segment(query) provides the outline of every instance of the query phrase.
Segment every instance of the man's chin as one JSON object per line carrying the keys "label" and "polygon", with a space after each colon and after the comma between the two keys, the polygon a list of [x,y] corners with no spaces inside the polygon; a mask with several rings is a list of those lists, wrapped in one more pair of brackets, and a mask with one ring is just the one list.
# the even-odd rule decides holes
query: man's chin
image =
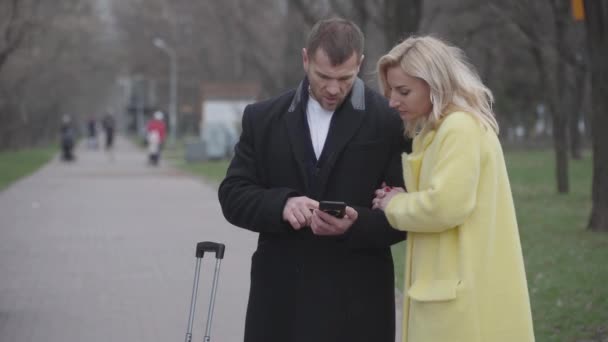
{"label": "man's chin", "polygon": [[331,111],[335,111],[338,106],[339,106],[339,102],[337,101],[335,102],[324,102],[322,106],[325,110]]}

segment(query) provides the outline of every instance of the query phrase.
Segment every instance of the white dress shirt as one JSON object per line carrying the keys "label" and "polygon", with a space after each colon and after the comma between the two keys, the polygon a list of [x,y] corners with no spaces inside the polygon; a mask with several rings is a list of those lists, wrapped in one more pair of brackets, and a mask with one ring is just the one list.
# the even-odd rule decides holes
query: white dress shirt
{"label": "white dress shirt", "polygon": [[310,94],[306,112],[308,125],[310,130],[310,135],[313,147],[317,160],[318,160],[322,152],[328,133],[330,124],[334,111],[325,110],[317,100],[313,98],[312,94]]}

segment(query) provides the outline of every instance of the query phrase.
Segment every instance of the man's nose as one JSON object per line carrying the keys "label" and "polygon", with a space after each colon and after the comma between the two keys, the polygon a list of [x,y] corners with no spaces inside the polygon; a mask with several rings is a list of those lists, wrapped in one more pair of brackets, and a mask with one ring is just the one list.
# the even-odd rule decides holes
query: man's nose
{"label": "man's nose", "polygon": [[327,92],[332,96],[338,95],[340,92],[340,88],[338,82],[335,80],[330,80],[326,88]]}

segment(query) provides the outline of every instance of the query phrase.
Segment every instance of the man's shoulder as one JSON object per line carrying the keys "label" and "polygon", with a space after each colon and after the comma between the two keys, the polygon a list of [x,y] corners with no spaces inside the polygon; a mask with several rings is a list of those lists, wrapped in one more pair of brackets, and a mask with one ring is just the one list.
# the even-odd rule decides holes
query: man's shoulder
{"label": "man's shoulder", "polygon": [[365,88],[365,97],[366,107],[371,107],[375,109],[381,109],[388,112],[395,112],[389,106],[388,100],[382,95],[375,90],[370,87],[366,85]]}
{"label": "man's shoulder", "polygon": [[387,102],[386,98],[376,90],[369,86],[370,85],[365,84],[364,86],[366,97],[368,97],[371,99],[376,101]]}

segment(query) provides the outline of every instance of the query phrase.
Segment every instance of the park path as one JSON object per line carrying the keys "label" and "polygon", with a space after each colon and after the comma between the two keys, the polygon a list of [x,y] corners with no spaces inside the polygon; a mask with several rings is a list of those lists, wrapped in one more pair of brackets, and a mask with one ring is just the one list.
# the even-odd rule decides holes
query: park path
{"label": "park path", "polygon": [[[195,262],[194,253],[196,241],[209,240],[225,242],[227,247],[221,271],[211,340],[224,341],[242,341],[249,284],[250,257],[255,247],[256,235],[233,227],[222,218],[215,187],[165,165],[155,168],[146,165],[144,153],[126,140],[119,137],[112,155],[100,150],[77,149],[77,162],[67,164],[55,159],[32,175],[19,181],[0,193],[0,341],[12,342],[131,341],[183,341],[186,328]],[[205,257],[203,265],[194,340],[202,340],[210,282],[213,272],[214,258]]]}

